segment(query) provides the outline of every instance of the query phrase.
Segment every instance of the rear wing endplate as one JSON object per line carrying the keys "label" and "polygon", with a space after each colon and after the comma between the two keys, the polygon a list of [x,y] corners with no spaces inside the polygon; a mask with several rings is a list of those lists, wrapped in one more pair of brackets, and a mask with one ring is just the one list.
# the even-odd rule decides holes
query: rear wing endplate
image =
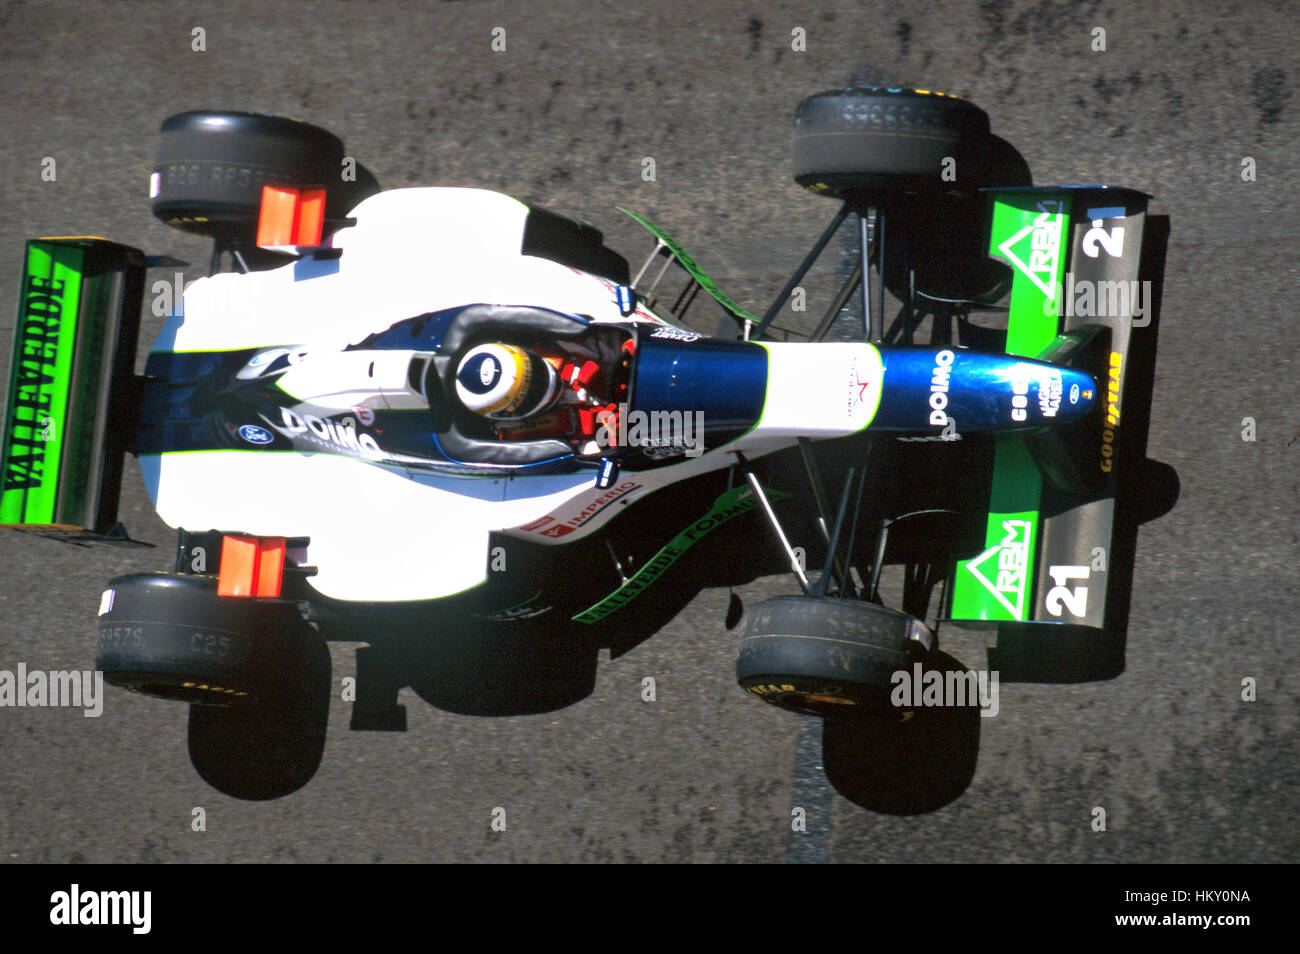
{"label": "rear wing endplate", "polygon": [[38,238],[27,241],[0,446],[0,526],[86,538],[124,539],[124,534],[115,527],[124,454],[131,446],[131,426],[137,405],[133,374],[147,261],[142,251],[99,238]]}

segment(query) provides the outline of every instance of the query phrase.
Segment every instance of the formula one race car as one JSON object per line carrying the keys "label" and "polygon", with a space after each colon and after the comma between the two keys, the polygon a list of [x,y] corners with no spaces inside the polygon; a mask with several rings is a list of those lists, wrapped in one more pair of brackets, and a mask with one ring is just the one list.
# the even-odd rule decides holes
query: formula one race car
{"label": "formula one race car", "polygon": [[[112,579],[99,604],[97,668],[117,687],[190,703],[190,755],[207,781],[240,798],[274,798],[304,785],[320,760],[330,685],[326,639],[359,641],[353,727],[404,729],[400,687],[454,712],[545,712],[590,694],[599,646],[621,654],[670,619],[700,588],[791,571],[799,590],[744,612],[737,666],[739,685],[762,701],[843,724],[897,716],[891,674],[932,657],[941,625],[992,627],[1029,658],[1086,645],[1095,678],[1119,671],[1135,525],[1154,511],[1131,501],[1130,486],[1149,483],[1144,450],[1166,222],[1148,218],[1142,192],[1105,186],[1035,187],[1017,150],[990,133],[987,114],[963,99],[922,90],[851,87],[807,98],[795,114],[795,180],[840,202],[839,212],[763,318],[733,303],[667,233],[642,218],[655,248],[636,275],[595,228],[488,190],[458,188],[381,189],[331,133],[301,122],[245,112],[190,112],[166,119],[150,188],[155,216],[215,240],[211,276],[194,282],[167,315],[141,376],[133,371],[147,267],[172,263],[97,237],[30,240],[4,422],[0,524],[78,541],[131,542],[116,520],[124,453],[136,455],[158,515],[179,533],[173,569]],[[814,327],[784,305],[845,221],[859,224],[858,262]],[[718,334],[696,331],[700,289],[725,319]],[[903,567],[899,607],[882,605],[881,569]],[[861,327],[831,342],[826,336],[859,300]],[[687,285],[677,297],[659,291],[671,266]],[[886,328],[885,291],[901,306]]]}

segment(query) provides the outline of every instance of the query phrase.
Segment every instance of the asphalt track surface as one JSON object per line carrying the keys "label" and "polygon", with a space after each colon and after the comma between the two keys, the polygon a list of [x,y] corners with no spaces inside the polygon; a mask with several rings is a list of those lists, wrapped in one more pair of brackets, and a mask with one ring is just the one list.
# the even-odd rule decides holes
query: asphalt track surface
{"label": "asphalt track surface", "polygon": [[[1028,159],[1038,182],[1104,182],[1142,188],[1172,221],[1149,456],[1177,469],[1182,492],[1174,511],[1141,529],[1124,673],[1106,682],[1004,685],[997,718],[981,720],[975,775],[960,798],[908,818],[869,810],[836,794],[821,778],[815,725],[750,700],[733,682],[735,637],[723,629],[727,590],[705,590],[654,638],[601,667],[593,696],[557,713],[501,719],[450,715],[405,692],[407,733],[349,732],[348,706],[334,699],[323,763],[306,788],[269,803],[240,802],[205,786],[188,763],[184,707],[110,690],[101,719],[66,709],[0,708],[0,858],[10,862],[546,861],[1131,862],[1294,861],[1300,852],[1298,699],[1295,643],[1300,415],[1295,398],[1296,147],[1300,134],[1295,4],[986,2],[976,4],[753,2],[627,4],[466,2],[0,2],[1,301],[13,303],[26,236],[93,233],[204,264],[206,244],[152,220],[145,195],[158,122],[171,113],[204,107],[253,109],[307,119],[337,131],[386,186],[457,185],[496,188],[594,222],[632,259],[647,245],[614,208],[626,204],[663,225],[745,307],[762,310],[834,210],[829,202],[799,190],[788,176],[792,113],[799,100],[866,69],[972,98]],[[154,515],[130,463],[121,518],[154,551],[84,550],[11,532],[0,533],[0,669],[89,669],[94,663],[94,611],[104,582],[117,574],[166,566],[172,534]],[[983,637],[953,634],[944,649],[973,669],[986,666]],[[740,590],[747,601],[792,589],[790,579],[765,578]],[[351,646],[333,646],[335,684],[355,667]],[[806,809],[808,832],[791,831],[794,807]],[[657,679],[657,701],[641,701],[642,679]],[[41,180],[43,157],[57,159],[57,181]],[[1243,678],[1257,680],[1257,702],[1241,701]],[[507,830],[491,831],[493,808],[506,809]],[[190,830],[195,807],[206,809],[206,832]],[[641,180],[645,156],[656,159],[657,181]],[[806,52],[791,50],[793,28],[806,30]],[[506,51],[492,50],[493,27],[505,27]],[[1255,159],[1256,181],[1242,181],[1242,158]],[[1105,28],[1106,51],[1092,50],[1095,26]],[[192,50],[193,28],[204,28],[206,50]],[[1242,440],[1244,417],[1255,419],[1255,441]],[[1095,807],[1106,809],[1106,831],[1093,830]],[[0,314],[6,356],[13,318]],[[146,313],[145,342],[160,323]]]}

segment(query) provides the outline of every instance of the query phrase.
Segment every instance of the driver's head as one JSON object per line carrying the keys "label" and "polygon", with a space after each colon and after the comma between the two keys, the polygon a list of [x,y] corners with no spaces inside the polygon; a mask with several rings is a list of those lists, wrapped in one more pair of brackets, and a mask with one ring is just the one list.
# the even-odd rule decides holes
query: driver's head
{"label": "driver's head", "polygon": [[562,389],[562,384],[556,371],[547,361],[526,348],[504,343],[490,343],[476,346],[468,351],[461,360],[456,373],[456,389],[458,398],[470,411],[495,421],[521,420],[542,412],[554,404]]}

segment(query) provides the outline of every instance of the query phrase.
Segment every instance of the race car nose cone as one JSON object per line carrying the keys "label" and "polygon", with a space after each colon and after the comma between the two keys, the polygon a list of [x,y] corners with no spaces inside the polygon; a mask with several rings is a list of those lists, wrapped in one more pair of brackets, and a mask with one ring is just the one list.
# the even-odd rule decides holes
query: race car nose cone
{"label": "race car nose cone", "polygon": [[881,407],[872,426],[880,429],[926,431],[948,428],[958,431],[976,431],[1048,425],[1079,419],[1089,414],[1098,396],[1094,378],[1078,370],[1009,355],[980,353],[957,348],[939,350],[903,349],[885,351],[885,379]]}

